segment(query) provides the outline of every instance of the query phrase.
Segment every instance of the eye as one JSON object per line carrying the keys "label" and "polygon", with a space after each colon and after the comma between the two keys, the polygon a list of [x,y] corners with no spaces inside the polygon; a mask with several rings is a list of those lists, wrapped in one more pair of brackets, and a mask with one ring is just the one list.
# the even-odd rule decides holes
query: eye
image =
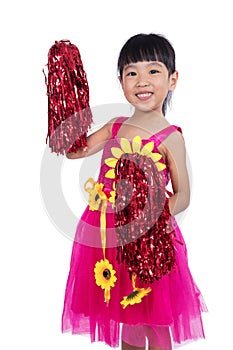
{"label": "eye", "polygon": [[159,71],[155,69],[151,69],[153,70],[150,70],[150,74],[155,74],[159,73]]}
{"label": "eye", "polygon": [[127,73],[127,76],[136,76],[136,72],[132,72],[134,71]]}

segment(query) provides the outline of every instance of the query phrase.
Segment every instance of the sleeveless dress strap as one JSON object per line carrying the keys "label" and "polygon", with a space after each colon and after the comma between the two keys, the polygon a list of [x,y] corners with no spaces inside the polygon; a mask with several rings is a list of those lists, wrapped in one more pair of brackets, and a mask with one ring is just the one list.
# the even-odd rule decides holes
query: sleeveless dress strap
{"label": "sleeveless dress strap", "polygon": [[171,134],[176,131],[179,131],[182,135],[182,129],[180,127],[173,125],[171,125],[169,126],[164,129],[163,129],[157,133],[155,135],[159,142],[158,141],[158,145],[164,140]]}
{"label": "sleeveless dress strap", "polygon": [[[156,139],[159,141],[158,144],[158,145],[172,133],[176,131],[179,131],[182,135],[182,130],[180,127],[173,125],[171,125],[167,127],[155,134]],[[124,121],[126,121],[128,118],[129,117],[121,116],[116,119],[112,126],[112,137],[115,137]]]}
{"label": "sleeveless dress strap", "polygon": [[121,116],[119,117],[118,117],[116,121],[113,123],[112,128],[112,137],[115,137],[117,135],[118,131],[120,128],[124,121],[128,119],[128,117]]}

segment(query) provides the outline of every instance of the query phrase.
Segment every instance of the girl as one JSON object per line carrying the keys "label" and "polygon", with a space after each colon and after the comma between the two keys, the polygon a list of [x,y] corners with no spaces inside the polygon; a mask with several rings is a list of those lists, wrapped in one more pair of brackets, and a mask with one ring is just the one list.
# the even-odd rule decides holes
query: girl
{"label": "girl", "polygon": [[[119,80],[126,99],[135,108],[131,117],[119,117],[111,120],[99,130],[88,136],[87,150],[80,150],[74,153],[66,153],[69,160],[85,157],[103,149],[100,173],[97,182],[88,178],[84,188],[90,193],[89,203],[78,224],[72,254],[70,271],[67,283],[62,321],[62,330],[78,334],[89,334],[92,341],[103,341],[111,347],[117,347],[119,343],[119,329],[122,324],[122,350],[143,350],[148,345],[149,350],[171,350],[173,344],[204,337],[201,314],[206,309],[199,290],[192,277],[188,265],[185,243],[173,216],[188,207],[190,196],[189,180],[186,165],[186,151],[181,129],[169,123],[165,118],[166,107],[177,84],[178,76],[175,66],[175,54],[173,48],[167,39],[160,35],[152,34],[139,34],[130,38],[122,48],[118,61]],[[153,158],[166,185],[171,180],[173,193],[167,201],[170,218],[170,223],[166,229],[167,234],[174,230],[175,240],[169,254],[175,251],[175,268],[172,268],[160,278],[156,277],[152,280],[140,279],[128,268],[126,261],[132,251],[128,250],[123,259],[119,258],[119,250],[114,219],[114,211],[113,207],[115,188],[115,166],[122,153],[132,154],[136,153]],[[135,264],[134,268],[144,264],[143,271],[147,268],[145,259]],[[143,191],[138,195],[142,198]]]}

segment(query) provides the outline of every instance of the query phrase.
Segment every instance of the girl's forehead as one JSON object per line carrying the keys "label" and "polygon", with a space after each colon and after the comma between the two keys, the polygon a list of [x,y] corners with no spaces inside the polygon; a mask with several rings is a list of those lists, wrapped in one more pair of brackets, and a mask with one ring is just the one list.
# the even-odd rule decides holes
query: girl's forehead
{"label": "girl's forehead", "polygon": [[163,68],[165,67],[164,63],[163,63],[159,61],[156,61],[153,60],[149,61],[141,61],[133,62],[129,63],[124,66],[124,69],[127,69],[141,67],[145,67],[145,68],[153,66],[153,67],[156,66],[159,68]]}

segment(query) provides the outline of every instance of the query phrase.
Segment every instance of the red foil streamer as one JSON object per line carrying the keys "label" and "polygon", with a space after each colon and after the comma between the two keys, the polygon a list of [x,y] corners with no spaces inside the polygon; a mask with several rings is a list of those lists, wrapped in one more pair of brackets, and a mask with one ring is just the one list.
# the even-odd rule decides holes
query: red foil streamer
{"label": "red foil streamer", "polygon": [[175,234],[170,222],[170,213],[163,179],[151,158],[136,154],[124,154],[119,160],[115,168],[116,178],[115,226],[118,236],[118,253],[117,258],[119,263],[125,262],[131,277],[135,272],[139,279],[147,283],[151,283],[155,280],[161,279],[163,275],[169,274],[171,270],[175,267],[175,251],[173,243],[175,238]]}
{"label": "red foil streamer", "polygon": [[92,114],[89,107],[89,87],[78,48],[68,40],[57,41],[50,49],[48,53],[48,76],[46,80],[48,101],[48,131],[46,143],[49,137],[49,146],[53,152],[62,154],[71,152],[75,152],[80,148],[86,149],[87,145],[87,133],[92,121]]}

